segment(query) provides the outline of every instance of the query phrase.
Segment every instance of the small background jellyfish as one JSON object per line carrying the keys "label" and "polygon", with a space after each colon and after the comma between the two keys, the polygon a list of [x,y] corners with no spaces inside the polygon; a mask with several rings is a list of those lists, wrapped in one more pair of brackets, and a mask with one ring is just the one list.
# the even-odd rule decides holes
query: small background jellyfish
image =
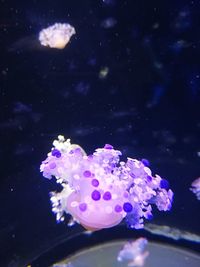
{"label": "small background jellyfish", "polygon": [[143,238],[139,238],[136,240],[131,242],[127,242],[120,251],[118,255],[117,260],[120,262],[124,261],[128,261],[128,265],[127,266],[131,267],[135,267],[144,266],[145,261],[150,252],[146,251],[145,250],[146,246],[148,242],[147,239]]}
{"label": "small background jellyfish", "polygon": [[41,45],[46,46],[52,48],[62,49],[67,45],[70,40],[70,39],[75,33],[75,29],[70,24],[66,23],[55,23],[55,24],[44,29],[40,31],[39,36],[39,40],[41,44]]}
{"label": "small background jellyfish", "polygon": [[190,190],[195,194],[198,200],[200,200],[200,177],[198,178],[192,182]]}
{"label": "small background jellyfish", "polygon": [[59,49],[64,49],[65,47],[69,42],[72,36],[76,33],[74,27],[67,23],[56,23],[44,29],[43,29],[39,32],[39,36],[38,38],[38,34],[33,34],[22,37],[15,41],[10,45],[7,48],[9,52],[20,52],[25,51],[44,50],[46,46],[47,47]]}

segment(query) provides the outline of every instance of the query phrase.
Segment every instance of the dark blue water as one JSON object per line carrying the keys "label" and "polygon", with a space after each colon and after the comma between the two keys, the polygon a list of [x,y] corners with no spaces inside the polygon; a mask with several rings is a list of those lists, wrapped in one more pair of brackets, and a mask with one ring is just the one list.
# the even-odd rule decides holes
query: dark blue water
{"label": "dark blue water", "polygon": [[[1,55],[0,70],[0,133],[1,137],[0,154],[2,170],[0,184],[1,214],[0,223],[0,256],[1,266],[22,266],[20,262],[27,262],[65,237],[72,236],[83,229],[79,225],[68,229],[66,223],[56,224],[55,217],[52,213],[49,198],[49,192],[56,189],[56,185],[43,178],[39,171],[40,162],[45,159],[53,141],[59,133],[81,145],[89,153],[108,142],[123,151],[124,155],[140,159],[145,158],[149,160],[154,171],[169,180],[171,187],[175,194],[172,211],[165,213],[154,212],[154,224],[167,225],[199,234],[199,202],[189,189],[191,182],[200,175],[199,163],[200,141],[200,48],[199,31],[200,1],[122,1],[116,0],[76,1],[31,1],[0,1],[0,51]],[[39,31],[56,22],[65,22],[75,26],[76,33],[64,50],[49,49],[41,46],[38,40]],[[110,229],[114,238],[116,229]],[[101,76],[106,69],[106,75]],[[192,241],[188,246],[193,247]]]}

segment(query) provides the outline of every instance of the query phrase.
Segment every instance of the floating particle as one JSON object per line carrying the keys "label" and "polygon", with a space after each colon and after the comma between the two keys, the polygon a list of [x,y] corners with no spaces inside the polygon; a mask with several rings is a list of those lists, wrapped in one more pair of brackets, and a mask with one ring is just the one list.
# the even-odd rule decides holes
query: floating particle
{"label": "floating particle", "polygon": [[128,261],[128,266],[131,267],[136,267],[143,266],[147,257],[149,254],[149,252],[148,251],[144,251],[148,242],[147,239],[143,238],[140,238],[135,241],[131,242],[127,242],[119,253],[117,259],[120,262],[124,261]]}
{"label": "floating particle", "polygon": [[109,68],[108,67],[104,67],[100,69],[99,74],[99,78],[101,79],[105,79],[107,76],[109,72]]}
{"label": "floating particle", "polygon": [[55,24],[51,26],[40,31],[39,36],[39,40],[41,44],[41,45],[46,46],[52,48],[62,49],[67,45],[70,40],[71,37],[76,33],[74,27],[73,28],[70,24],[64,23],[55,23]]}
{"label": "floating particle", "polygon": [[85,229],[93,231],[112,227],[119,224],[125,217],[128,226],[137,229],[144,227],[144,219],[150,219],[153,217],[152,212],[152,205],[156,205],[159,210],[167,211],[171,209],[173,193],[168,187],[169,183],[164,179],[157,175],[155,177],[151,175],[151,171],[145,162],[130,158],[125,162],[119,161],[122,154],[119,150],[115,150],[112,145],[107,144],[102,148],[97,148],[92,155],[86,155],[85,151],[78,145],[71,144],[70,139],[65,140],[64,136],[58,136],[58,140],[53,141],[53,147],[46,160],[42,162],[40,169],[44,177],[50,179],[54,176],[64,189],[60,193],[51,192],[52,211],[56,214],[57,221],[62,221],[65,219],[64,214],[70,214],[75,222],[80,223]]}
{"label": "floating particle", "polygon": [[158,29],[160,25],[157,21],[156,24],[155,22],[152,26],[153,29]]}
{"label": "floating particle", "polygon": [[190,190],[195,194],[198,200],[200,200],[200,177],[198,178],[192,182]]}
{"label": "floating particle", "polygon": [[105,19],[101,22],[101,26],[106,29],[113,28],[117,23],[116,19],[112,17],[110,17]]}

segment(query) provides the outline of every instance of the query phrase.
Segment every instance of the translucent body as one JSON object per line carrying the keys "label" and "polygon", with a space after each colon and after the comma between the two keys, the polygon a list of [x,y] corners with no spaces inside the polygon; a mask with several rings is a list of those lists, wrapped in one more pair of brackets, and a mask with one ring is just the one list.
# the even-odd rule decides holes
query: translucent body
{"label": "translucent body", "polygon": [[192,182],[190,190],[195,194],[198,200],[200,200],[200,177],[198,178]]}
{"label": "translucent body", "polygon": [[115,149],[110,145],[106,144],[104,148],[99,148],[91,155],[87,156],[83,149],[78,145],[71,144],[69,139],[65,141],[64,136],[60,136],[53,143],[53,147],[46,160],[42,162],[41,167],[44,177],[51,179],[53,175],[62,186],[63,190],[59,193],[51,192],[52,211],[56,214],[58,222],[64,220],[64,214],[70,214],[75,222],[79,223],[89,230],[97,230],[114,226],[120,223],[126,216],[127,224],[132,228],[142,228],[144,218],[148,219],[152,218],[151,205],[155,204],[159,210],[170,210],[173,196],[172,191],[168,188],[168,182],[157,175],[153,177],[149,168],[145,166],[143,162],[135,159],[128,158],[126,162],[120,161],[121,152]]}
{"label": "translucent body", "polygon": [[71,37],[75,34],[75,29],[70,24],[64,23],[55,23],[55,24],[51,26],[40,31],[39,36],[39,40],[41,44],[41,45],[50,47],[51,48],[63,49],[68,43],[69,42]]}
{"label": "translucent body", "polygon": [[148,242],[147,239],[143,238],[140,238],[135,241],[131,242],[127,242],[119,253],[118,256],[117,260],[120,261],[128,261],[128,266],[132,267],[136,267],[143,266],[146,258],[149,254],[147,251],[144,251],[146,246]]}

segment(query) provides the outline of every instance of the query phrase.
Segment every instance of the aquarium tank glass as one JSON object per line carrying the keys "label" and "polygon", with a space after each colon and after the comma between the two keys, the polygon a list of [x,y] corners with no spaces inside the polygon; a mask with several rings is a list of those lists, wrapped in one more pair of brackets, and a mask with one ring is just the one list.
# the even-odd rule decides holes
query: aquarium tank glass
{"label": "aquarium tank glass", "polygon": [[0,110],[0,157],[2,169],[0,184],[1,213],[0,220],[0,266],[5,267],[145,267],[169,266],[173,267],[200,266],[200,41],[200,2],[196,0],[192,1],[104,0],[49,0],[11,1],[0,0]]}

